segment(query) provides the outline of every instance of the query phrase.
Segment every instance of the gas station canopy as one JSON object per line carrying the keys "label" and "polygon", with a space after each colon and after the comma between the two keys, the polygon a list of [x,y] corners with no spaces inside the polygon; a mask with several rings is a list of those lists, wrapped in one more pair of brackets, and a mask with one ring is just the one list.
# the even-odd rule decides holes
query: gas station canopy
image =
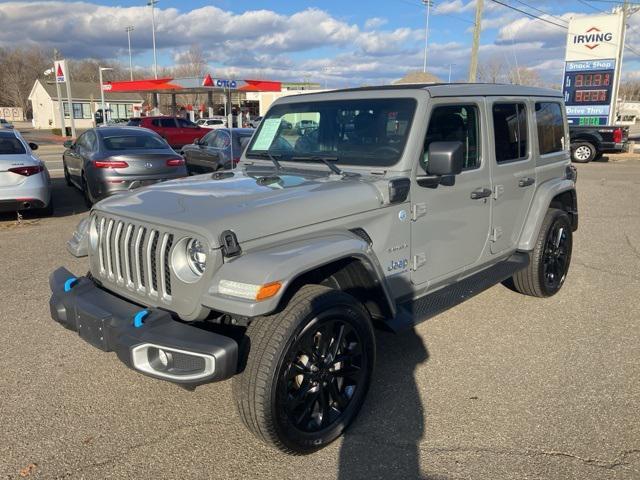
{"label": "gas station canopy", "polygon": [[208,74],[202,79],[194,77],[178,78],[170,78],[148,79],[129,81],[120,81],[104,82],[102,87],[104,91],[115,92],[173,93],[182,93],[186,94],[197,93],[207,93],[215,91],[229,91],[233,90],[243,92],[281,92],[281,82],[261,80],[242,80],[215,78]]}

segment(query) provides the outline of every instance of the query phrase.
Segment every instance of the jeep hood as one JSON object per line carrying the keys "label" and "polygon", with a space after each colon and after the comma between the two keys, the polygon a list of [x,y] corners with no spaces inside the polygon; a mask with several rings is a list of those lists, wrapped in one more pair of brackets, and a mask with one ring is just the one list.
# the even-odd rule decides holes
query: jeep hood
{"label": "jeep hood", "polygon": [[98,203],[94,209],[118,216],[183,230],[199,233],[209,240],[211,247],[219,247],[219,234],[226,230],[233,230],[240,242],[246,241],[378,208],[383,203],[383,195],[374,184],[381,179],[372,177],[328,175],[314,171],[307,173],[281,173],[236,171],[232,177],[217,179],[210,174],[173,180],[110,197]]}

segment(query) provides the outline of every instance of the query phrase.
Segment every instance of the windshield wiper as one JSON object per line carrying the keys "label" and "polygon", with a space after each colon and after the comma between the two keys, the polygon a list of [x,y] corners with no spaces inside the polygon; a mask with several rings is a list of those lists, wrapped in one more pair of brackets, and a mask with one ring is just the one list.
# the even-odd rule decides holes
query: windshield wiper
{"label": "windshield wiper", "polygon": [[294,156],[289,159],[295,161],[311,161],[315,162],[319,161],[323,163],[334,173],[341,176],[344,176],[344,172],[332,162],[338,161],[338,157],[334,156]]}
{"label": "windshield wiper", "polygon": [[247,157],[251,158],[253,157],[262,158],[266,158],[272,161],[277,170],[281,170],[282,168],[278,158],[281,158],[281,155],[278,154],[277,156],[272,154],[267,150],[262,151],[247,153]]}

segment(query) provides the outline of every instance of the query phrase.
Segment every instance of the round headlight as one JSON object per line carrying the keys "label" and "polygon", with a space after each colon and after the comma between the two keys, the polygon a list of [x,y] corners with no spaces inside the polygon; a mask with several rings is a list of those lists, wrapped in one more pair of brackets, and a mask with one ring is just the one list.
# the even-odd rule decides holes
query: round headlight
{"label": "round headlight", "polygon": [[207,257],[205,249],[202,243],[196,239],[190,239],[186,245],[186,255],[189,266],[193,273],[199,276],[203,274],[206,264],[206,257]]}

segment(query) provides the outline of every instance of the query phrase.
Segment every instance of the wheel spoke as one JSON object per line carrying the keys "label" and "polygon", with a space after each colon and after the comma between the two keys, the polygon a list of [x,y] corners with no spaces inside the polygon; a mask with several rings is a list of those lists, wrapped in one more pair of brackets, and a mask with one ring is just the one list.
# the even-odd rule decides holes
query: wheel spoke
{"label": "wheel spoke", "polygon": [[329,385],[329,389],[331,396],[333,400],[337,405],[339,411],[343,411],[345,407],[346,407],[348,403],[348,399],[345,398],[339,390],[337,385],[336,380],[332,380]]}
{"label": "wheel spoke", "polygon": [[345,325],[340,324],[338,329],[338,333],[337,338],[334,338],[331,346],[330,353],[328,361],[331,362],[335,359],[341,346],[345,329]]}

